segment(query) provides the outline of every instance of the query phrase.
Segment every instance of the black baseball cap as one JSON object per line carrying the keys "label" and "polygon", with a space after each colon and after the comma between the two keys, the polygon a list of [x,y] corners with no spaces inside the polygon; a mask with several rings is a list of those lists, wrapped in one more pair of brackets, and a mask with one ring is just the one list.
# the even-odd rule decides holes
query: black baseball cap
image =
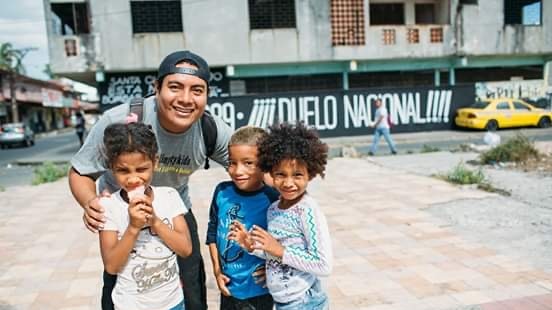
{"label": "black baseball cap", "polygon": [[[192,75],[196,76],[202,79],[209,85],[210,76],[210,72],[209,67],[206,61],[200,56],[190,51],[184,50],[186,51],[177,51],[170,54],[164,58],[159,67],[158,72],[157,79],[159,80],[165,76],[171,74],[178,73]],[[197,66],[198,69],[183,67],[176,67],[177,64],[184,61],[187,61]]]}

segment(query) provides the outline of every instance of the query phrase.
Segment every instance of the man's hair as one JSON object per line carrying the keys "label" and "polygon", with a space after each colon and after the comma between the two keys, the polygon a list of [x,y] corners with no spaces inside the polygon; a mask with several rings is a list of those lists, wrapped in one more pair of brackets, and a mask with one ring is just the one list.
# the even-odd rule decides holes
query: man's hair
{"label": "man's hair", "polygon": [[231,146],[235,145],[239,145],[258,146],[260,140],[266,136],[267,134],[265,130],[261,128],[252,126],[247,126],[237,129],[231,137],[228,145]]}
{"label": "man's hair", "polygon": [[128,124],[114,123],[105,128],[104,132],[102,153],[105,166],[111,168],[119,156],[125,153],[131,153],[138,152],[143,154],[153,161],[155,161],[158,151],[158,147],[155,135],[150,126],[140,123],[132,123]]}
{"label": "man's hair", "polygon": [[301,122],[295,125],[286,123],[278,124],[269,127],[269,133],[260,141],[259,148],[259,166],[263,172],[271,172],[273,168],[285,160],[296,160],[306,165],[310,179],[318,175],[324,176],[325,167],[327,163],[328,151],[328,146],[320,140],[315,129],[305,127],[304,123]]}

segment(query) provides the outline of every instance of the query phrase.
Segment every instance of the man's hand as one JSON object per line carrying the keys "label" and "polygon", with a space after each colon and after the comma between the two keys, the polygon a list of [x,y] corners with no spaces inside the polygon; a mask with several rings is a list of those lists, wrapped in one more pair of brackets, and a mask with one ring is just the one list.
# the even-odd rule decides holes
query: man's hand
{"label": "man's hand", "polygon": [[103,191],[101,195],[93,198],[88,201],[84,207],[83,221],[87,229],[94,233],[96,233],[103,228],[104,222],[105,224],[105,219],[103,215],[105,209],[100,205],[99,200],[102,197],[109,197],[110,193],[107,191]]}
{"label": "man's hand", "polygon": [[268,253],[275,257],[282,258],[284,253],[284,247],[271,235],[266,231],[260,227],[256,225],[254,225],[250,233],[253,243],[252,247],[255,249],[263,250]]}
{"label": "man's hand", "polygon": [[224,296],[231,296],[231,294],[227,287],[226,288],[226,284],[230,282],[230,278],[229,278],[225,275],[223,273],[219,272],[220,273],[215,273],[216,282],[219,289]]}

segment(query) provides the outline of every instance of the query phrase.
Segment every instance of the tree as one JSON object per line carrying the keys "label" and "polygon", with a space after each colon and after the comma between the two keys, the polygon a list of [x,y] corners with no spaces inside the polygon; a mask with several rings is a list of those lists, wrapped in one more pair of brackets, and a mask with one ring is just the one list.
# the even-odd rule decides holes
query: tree
{"label": "tree", "polygon": [[13,47],[11,43],[7,42],[0,45],[0,69],[8,71],[9,75],[10,90],[10,94],[12,114],[12,122],[19,122],[19,116],[16,98],[15,89],[15,82],[16,74],[24,74],[26,70],[22,62],[24,58],[29,51],[36,50],[36,48],[27,48],[17,49]]}

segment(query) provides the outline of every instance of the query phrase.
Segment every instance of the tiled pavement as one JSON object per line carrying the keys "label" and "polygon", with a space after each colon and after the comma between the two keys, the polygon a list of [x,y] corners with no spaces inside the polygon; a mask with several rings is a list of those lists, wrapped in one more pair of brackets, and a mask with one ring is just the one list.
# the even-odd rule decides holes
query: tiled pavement
{"label": "tiled pavement", "polygon": [[[380,167],[361,159],[339,159],[330,160],[326,179],[313,181],[309,190],[319,201],[328,219],[333,241],[335,260],[333,275],[324,281],[331,298],[332,309],[372,310],[411,309],[552,309],[552,270],[537,270],[526,261],[515,261],[504,253],[500,254],[491,248],[467,240],[450,229],[447,224],[425,210],[429,205],[460,199],[473,199],[473,207],[477,207],[477,199],[491,194],[455,187],[438,180]],[[58,182],[34,187],[14,187],[0,194],[0,309],[50,309],[71,310],[98,309],[102,267],[98,247],[97,237],[84,229],[80,218],[82,213],[72,200],[65,179]],[[197,172],[191,185],[195,213],[200,224],[200,236],[204,236],[210,197],[215,184],[226,176],[222,168]],[[209,265],[208,254],[204,246],[204,256],[208,270],[208,293],[211,309],[217,309],[218,296]]]}

